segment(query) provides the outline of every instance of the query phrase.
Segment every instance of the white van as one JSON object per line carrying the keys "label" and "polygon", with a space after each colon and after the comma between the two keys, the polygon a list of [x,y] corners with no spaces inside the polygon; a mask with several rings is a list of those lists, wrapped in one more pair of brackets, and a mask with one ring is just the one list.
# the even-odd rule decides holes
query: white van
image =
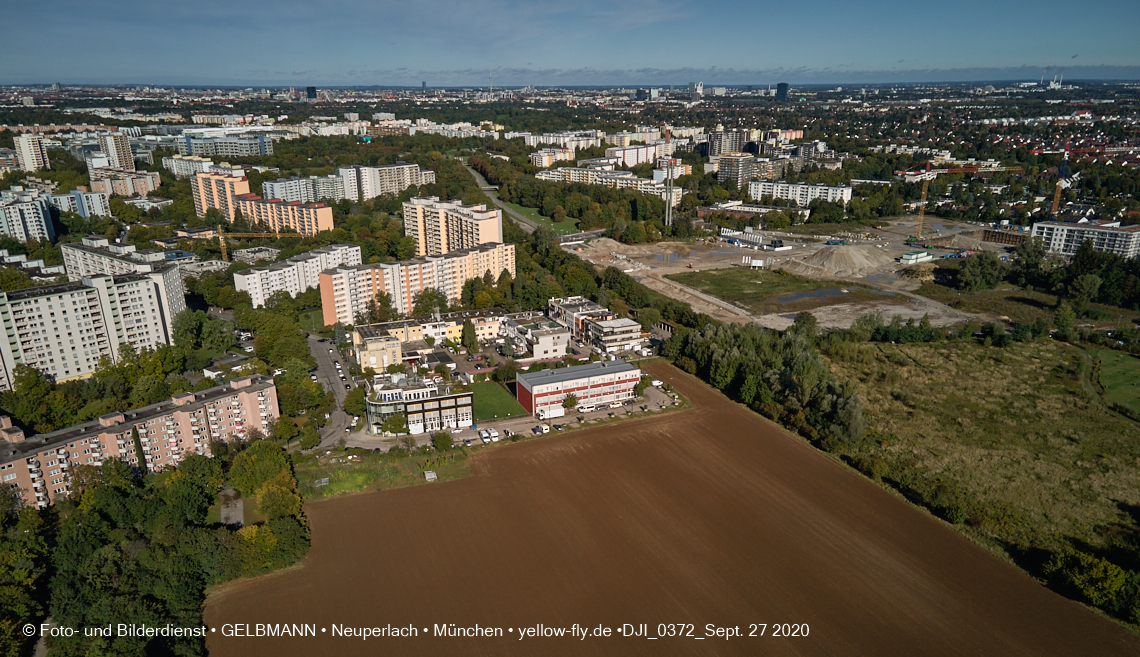
{"label": "white van", "polygon": [[548,424],[544,423],[543,422],[540,426],[541,433],[545,434],[550,432],[550,428]]}
{"label": "white van", "polygon": [[499,442],[499,432],[494,429],[490,429],[489,434],[492,442]]}

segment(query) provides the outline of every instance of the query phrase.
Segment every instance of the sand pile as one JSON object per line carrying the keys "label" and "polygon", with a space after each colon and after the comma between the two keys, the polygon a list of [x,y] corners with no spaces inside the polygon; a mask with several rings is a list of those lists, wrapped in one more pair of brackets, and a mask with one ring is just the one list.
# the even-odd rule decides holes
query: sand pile
{"label": "sand pile", "polygon": [[983,243],[982,240],[971,238],[960,234],[952,237],[949,241],[947,245],[949,248],[953,248],[973,250],[977,250],[981,249]]}
{"label": "sand pile", "polygon": [[881,249],[868,245],[844,245],[840,246],[826,246],[805,259],[784,261],[781,267],[794,273],[798,271],[809,274],[846,278],[861,277],[881,273],[894,264],[894,259]]}

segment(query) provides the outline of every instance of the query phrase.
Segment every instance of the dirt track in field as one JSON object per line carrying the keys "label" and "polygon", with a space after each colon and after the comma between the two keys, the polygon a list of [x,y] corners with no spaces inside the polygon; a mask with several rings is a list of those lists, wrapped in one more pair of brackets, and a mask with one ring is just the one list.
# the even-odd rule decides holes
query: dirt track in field
{"label": "dirt track in field", "polygon": [[[1140,655],[1139,638],[1052,592],[871,483],[847,471],[766,421],[665,364],[648,368],[659,378],[670,380],[695,403],[691,410],[494,448],[475,458],[475,476],[464,480],[324,501],[305,507],[313,528],[312,552],[305,567],[234,585],[211,596],[205,613],[211,656],[418,655],[726,655]],[[811,628],[807,638],[585,638],[438,638],[422,632],[438,623],[514,628],[648,624],[653,637],[659,623],[693,623],[698,637],[709,623],[743,629],[752,624],[804,623]],[[221,636],[223,623],[315,623],[317,638],[242,638]],[[334,623],[355,627],[417,626],[418,638],[332,638],[320,631]]]}

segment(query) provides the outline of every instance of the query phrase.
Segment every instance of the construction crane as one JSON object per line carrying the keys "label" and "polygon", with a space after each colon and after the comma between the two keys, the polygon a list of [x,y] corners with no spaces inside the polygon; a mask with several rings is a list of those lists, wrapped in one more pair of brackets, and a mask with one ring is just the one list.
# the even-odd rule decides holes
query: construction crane
{"label": "construction crane", "polygon": [[222,259],[224,261],[229,261],[226,243],[226,237],[241,238],[271,238],[278,239],[282,238],[281,234],[273,232],[249,233],[224,233],[219,225],[217,230]]}
{"label": "construction crane", "polygon": [[916,229],[916,238],[921,238],[924,225],[925,204],[927,199],[930,182],[940,174],[961,173],[996,172],[1002,171],[1009,172],[1021,172],[1023,167],[967,167],[951,169],[932,169],[928,160],[925,172],[901,172],[895,171],[896,175],[901,175],[908,179],[908,182],[921,179],[923,183]]}
{"label": "construction crane", "polygon": [[1064,153],[1061,164],[1059,168],[1059,179],[1055,191],[1050,213],[1050,217],[1055,217],[1059,209],[1061,195],[1063,190],[1072,186],[1081,177],[1079,172],[1070,177],[1068,175],[1068,164],[1070,151],[1068,139],[1065,141]]}

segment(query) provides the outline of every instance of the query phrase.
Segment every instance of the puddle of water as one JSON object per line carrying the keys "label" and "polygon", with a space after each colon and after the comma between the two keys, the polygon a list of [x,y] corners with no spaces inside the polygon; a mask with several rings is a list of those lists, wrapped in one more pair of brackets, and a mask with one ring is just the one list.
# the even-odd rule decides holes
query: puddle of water
{"label": "puddle of water", "polygon": [[933,229],[941,231],[945,231],[946,227],[944,225],[938,224],[933,224]]}
{"label": "puddle of water", "polygon": [[684,256],[671,252],[664,254],[660,254],[652,256],[651,260],[656,262],[671,263],[675,263],[684,260]]}
{"label": "puddle of water", "polygon": [[847,293],[837,288],[827,288],[796,293],[775,298],[779,303],[788,303],[797,301],[802,299],[815,298],[821,298],[831,296],[843,296]]}

